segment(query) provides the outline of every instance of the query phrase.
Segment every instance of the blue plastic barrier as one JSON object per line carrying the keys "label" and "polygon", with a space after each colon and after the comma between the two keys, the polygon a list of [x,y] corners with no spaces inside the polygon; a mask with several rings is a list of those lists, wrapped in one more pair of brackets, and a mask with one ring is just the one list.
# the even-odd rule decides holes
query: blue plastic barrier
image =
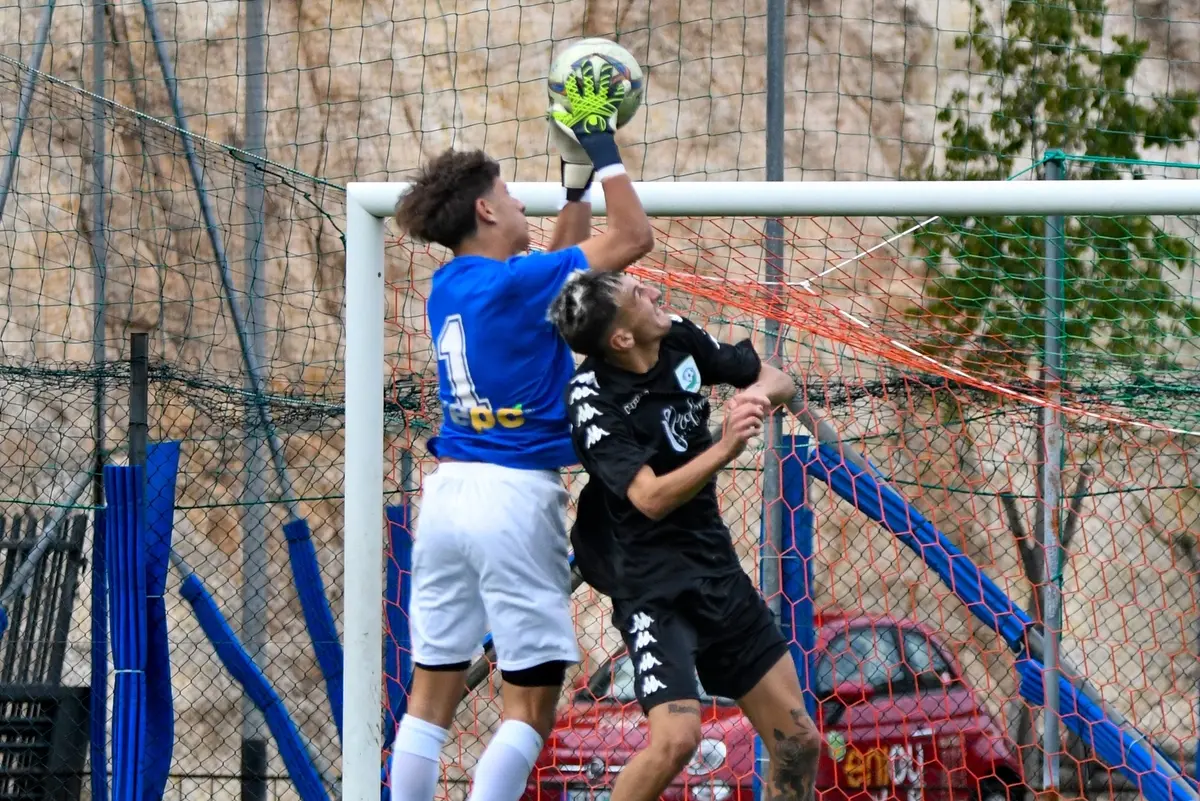
{"label": "blue plastic barrier", "polygon": [[342,709],[344,656],[333,615],[327,598],[325,585],[307,521],[302,519],[288,521],[283,527],[295,583],[304,618],[325,683],[332,716],[340,739],[343,727],[343,714]]}
{"label": "blue plastic barrier", "polygon": [[146,579],[143,509],[144,469],[139,466],[110,466],[103,469],[107,500],[107,564],[108,568],[113,682],[112,791],[114,799],[141,799],[143,791],[143,751],[145,747]]}
{"label": "blue plastic barrier", "polygon": [[145,741],[148,745],[143,752],[144,801],[161,801],[166,790],[172,758],[174,741],[174,718],[166,605],[164,598],[172,544],[176,483],[180,453],[180,442],[153,443],[147,448],[145,502],[146,623],[147,642],[145,670],[146,703]]}
{"label": "blue plastic barrier", "polygon": [[[807,503],[807,476],[803,456],[807,451],[808,436],[781,436],[776,448],[780,464],[780,491],[778,501],[781,505],[781,537],[778,567],[780,574],[779,627],[789,645],[789,650],[796,668],[809,714],[815,715],[815,696],[812,691],[810,664],[815,647],[814,608],[812,593],[813,515]],[[765,776],[764,767],[769,763],[761,740],[756,734],[754,743],[755,771],[752,786],[755,800],[761,799]],[[767,507],[764,501],[760,526],[760,554],[766,546],[766,531]],[[767,569],[767,560],[761,560],[761,572]],[[760,574],[760,586],[764,577]]]}
{"label": "blue plastic barrier", "polygon": [[[386,569],[385,605],[387,626],[384,636],[385,684],[384,751],[389,753],[400,718],[404,716],[411,687],[412,673],[411,639],[408,613],[411,597],[412,539],[409,516],[412,508],[406,504],[387,507],[385,511],[389,534],[390,554]],[[381,801],[390,801],[389,771],[391,762],[380,755],[383,763],[381,776],[382,790]]]}
{"label": "blue plastic barrier", "polygon": [[109,642],[107,588],[107,510],[102,507],[94,510],[93,516],[91,573],[92,579],[91,601],[92,605],[91,635],[92,639],[90,658],[91,673],[89,751],[92,798],[96,801],[109,801],[107,729],[108,719],[108,654]]}

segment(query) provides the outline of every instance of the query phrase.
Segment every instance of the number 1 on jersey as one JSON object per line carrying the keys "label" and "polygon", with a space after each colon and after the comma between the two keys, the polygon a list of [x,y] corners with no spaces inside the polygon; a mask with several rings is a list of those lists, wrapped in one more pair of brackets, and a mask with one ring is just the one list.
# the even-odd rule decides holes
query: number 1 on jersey
{"label": "number 1 on jersey", "polygon": [[447,317],[437,337],[437,352],[439,361],[445,361],[447,376],[453,396],[461,409],[468,410],[475,408],[492,409],[488,400],[479,396],[470,372],[466,352],[466,336],[461,315],[455,314]]}

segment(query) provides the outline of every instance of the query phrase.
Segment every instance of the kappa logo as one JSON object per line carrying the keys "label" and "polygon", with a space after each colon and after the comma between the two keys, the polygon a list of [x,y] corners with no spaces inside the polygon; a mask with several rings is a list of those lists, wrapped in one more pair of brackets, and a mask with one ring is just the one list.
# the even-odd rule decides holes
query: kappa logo
{"label": "kappa logo", "polygon": [[626,414],[630,414],[637,408],[641,401],[649,392],[644,390],[634,396],[633,399],[624,404],[623,410]]}
{"label": "kappa logo", "polygon": [[643,653],[636,667],[636,671],[640,674],[662,665],[662,664],[652,653]]}
{"label": "kappa logo", "polygon": [[643,612],[638,612],[633,615],[630,626],[629,633],[636,634],[647,629],[654,623],[654,619],[650,616]]}
{"label": "kappa logo", "polygon": [[589,385],[598,389],[599,387],[594,371],[588,371],[574,376],[571,380],[571,384],[582,385]]}
{"label": "kappa logo", "polygon": [[666,685],[653,675],[648,675],[643,679],[642,686],[642,695],[648,696],[661,690],[666,689]]}
{"label": "kappa logo", "polygon": [[702,384],[699,371],[693,357],[689,354],[675,369],[675,375],[678,383],[681,389],[686,392],[693,393],[698,392]]}
{"label": "kappa logo", "polygon": [[594,424],[589,426],[585,434],[585,439],[584,444],[586,448],[590,448],[602,439],[610,434],[609,432]]}
{"label": "kappa logo", "polygon": [[595,390],[585,386],[574,386],[568,397],[568,403],[572,404],[584,398],[597,396],[598,394]]}
{"label": "kappa logo", "polygon": [[642,631],[636,635],[633,646],[633,651],[638,652],[650,644],[655,644],[658,642],[649,631]]}
{"label": "kappa logo", "polygon": [[600,410],[585,402],[578,407],[575,422],[576,427],[578,427],[601,415]]}

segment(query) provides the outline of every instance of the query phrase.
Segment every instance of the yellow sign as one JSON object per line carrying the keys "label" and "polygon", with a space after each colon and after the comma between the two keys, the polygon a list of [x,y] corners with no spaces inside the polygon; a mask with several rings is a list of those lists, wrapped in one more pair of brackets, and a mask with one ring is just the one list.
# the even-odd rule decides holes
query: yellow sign
{"label": "yellow sign", "polygon": [[923,744],[896,744],[885,748],[880,747],[861,750],[851,745],[847,746],[842,766],[846,786],[850,789],[875,790],[891,787],[909,786],[908,801],[919,801],[924,784],[925,751]]}
{"label": "yellow sign", "polygon": [[853,789],[886,787],[889,783],[888,754],[883,748],[868,749],[865,753],[853,747],[849,747],[846,752],[843,769],[848,787]]}

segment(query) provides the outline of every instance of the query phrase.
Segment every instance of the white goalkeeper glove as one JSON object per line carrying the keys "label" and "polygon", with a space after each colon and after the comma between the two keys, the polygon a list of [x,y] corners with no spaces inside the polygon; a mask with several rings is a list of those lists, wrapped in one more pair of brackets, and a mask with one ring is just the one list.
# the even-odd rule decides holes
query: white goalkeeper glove
{"label": "white goalkeeper glove", "polygon": [[561,165],[561,180],[566,193],[567,202],[587,201],[594,174],[594,168],[590,157],[579,143],[577,139],[557,124],[553,115],[556,107],[552,106],[547,115],[552,140],[560,157]]}

